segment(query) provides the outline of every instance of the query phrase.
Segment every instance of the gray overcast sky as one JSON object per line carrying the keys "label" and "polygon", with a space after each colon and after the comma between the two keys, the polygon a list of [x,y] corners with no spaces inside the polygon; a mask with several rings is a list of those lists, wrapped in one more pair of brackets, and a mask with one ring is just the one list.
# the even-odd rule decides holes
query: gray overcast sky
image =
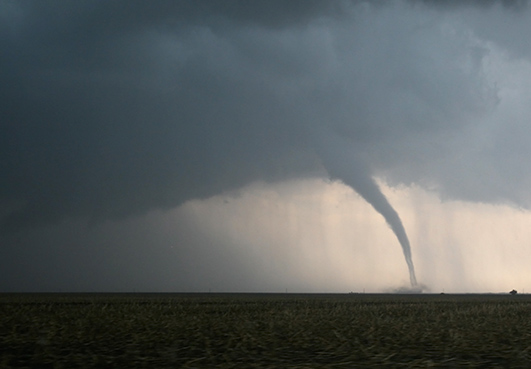
{"label": "gray overcast sky", "polygon": [[[531,206],[531,134],[530,115],[531,9],[526,1],[193,1],[0,1],[0,172],[1,290],[112,289],[138,285],[145,289],[169,289],[169,284],[158,284],[172,273],[149,213],[172,210],[193,199],[206,199],[261,181],[271,184],[306,178],[335,178],[355,187],[356,178],[378,177],[392,187],[417,186],[435,192],[441,199],[510,205],[527,211]],[[211,260],[221,272],[239,257],[216,250],[203,255],[190,245],[210,243],[201,223],[181,214],[173,235],[179,257],[179,282],[170,288],[194,289],[186,275],[196,273],[186,259]],[[243,276],[254,282],[257,289],[268,288],[263,276],[253,275],[252,266],[243,267],[218,288],[228,289]],[[140,264],[144,265],[143,277],[132,277]],[[191,242],[185,235],[192,228],[198,228]]]}

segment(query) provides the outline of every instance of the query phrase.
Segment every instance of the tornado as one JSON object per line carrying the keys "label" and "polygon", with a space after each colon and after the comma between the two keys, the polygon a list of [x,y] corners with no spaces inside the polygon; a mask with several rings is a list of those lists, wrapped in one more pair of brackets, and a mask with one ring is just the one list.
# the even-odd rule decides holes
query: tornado
{"label": "tornado", "polygon": [[378,212],[383,216],[386,222],[396,236],[400,244],[408,267],[410,282],[413,288],[417,287],[417,283],[411,251],[410,243],[401,220],[398,214],[381,191],[378,185],[372,177],[358,173],[354,180],[348,181],[344,179],[345,183],[350,186]]}
{"label": "tornado", "polygon": [[397,212],[391,205],[381,190],[368,169],[358,158],[355,151],[342,139],[338,137],[332,138],[329,136],[327,140],[320,146],[321,156],[324,166],[331,178],[340,180],[353,189],[379,213],[382,215],[388,225],[396,236],[401,246],[408,268],[411,287],[416,289],[418,286],[416,278],[409,240],[401,220]]}

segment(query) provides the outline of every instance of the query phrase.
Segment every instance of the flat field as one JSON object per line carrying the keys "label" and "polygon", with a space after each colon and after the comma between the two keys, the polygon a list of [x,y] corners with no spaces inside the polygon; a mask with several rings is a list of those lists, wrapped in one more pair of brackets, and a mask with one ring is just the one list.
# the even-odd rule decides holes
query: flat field
{"label": "flat field", "polygon": [[307,368],[428,367],[531,368],[531,295],[382,295],[360,294],[327,295],[267,294],[0,294],[0,368],[215,368]]}

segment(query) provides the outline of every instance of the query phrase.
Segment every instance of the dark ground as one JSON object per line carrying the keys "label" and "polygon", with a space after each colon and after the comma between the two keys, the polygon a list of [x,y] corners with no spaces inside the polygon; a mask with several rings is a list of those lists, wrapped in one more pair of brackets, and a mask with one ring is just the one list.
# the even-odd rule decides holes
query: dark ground
{"label": "dark ground", "polygon": [[0,368],[213,368],[311,368],[424,367],[531,368],[531,295],[428,295],[318,294],[0,294]]}

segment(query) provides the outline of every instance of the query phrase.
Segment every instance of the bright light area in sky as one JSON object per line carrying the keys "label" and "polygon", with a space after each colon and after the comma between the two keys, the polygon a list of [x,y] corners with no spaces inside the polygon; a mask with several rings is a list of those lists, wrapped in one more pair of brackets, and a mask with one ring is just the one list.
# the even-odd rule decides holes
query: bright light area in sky
{"label": "bright light area in sky", "polygon": [[[401,248],[393,233],[379,214],[350,188],[338,182],[326,182],[316,178],[275,184],[256,183],[232,194],[191,201],[184,205],[181,210],[201,224],[203,231],[214,234],[220,244],[231,252],[242,255],[241,260],[256,266],[256,274],[265,277],[271,289],[307,292],[385,292],[408,286],[408,272]],[[436,195],[417,187],[391,188],[380,182],[383,191],[402,219],[410,240],[419,283],[427,287],[427,292],[505,292],[514,288],[520,291],[525,290],[531,278],[530,264],[531,256],[528,246],[531,239],[531,214],[508,206],[461,202],[457,201],[441,202]]]}

